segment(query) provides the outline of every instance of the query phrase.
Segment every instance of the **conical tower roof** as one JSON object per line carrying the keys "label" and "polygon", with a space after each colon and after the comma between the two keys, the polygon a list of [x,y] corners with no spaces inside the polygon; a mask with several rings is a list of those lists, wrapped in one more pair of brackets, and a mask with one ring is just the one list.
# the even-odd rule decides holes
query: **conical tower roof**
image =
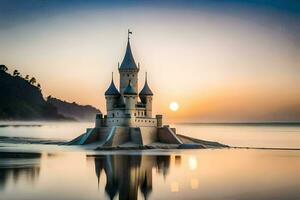
{"label": "conical tower roof", "polygon": [[153,96],[153,93],[148,85],[147,80],[147,74],[146,72],[146,77],[144,86],[142,90],[140,91],[139,95],[142,96]]}
{"label": "conical tower roof", "polygon": [[113,78],[112,76],[112,80],[110,85],[108,89],[106,90],[105,95],[120,96],[120,94],[116,87],[115,86],[113,79]]}
{"label": "conical tower roof", "polygon": [[125,88],[123,94],[126,95],[137,95],[137,93],[134,89],[131,84],[131,80],[129,80],[128,86]]}
{"label": "conical tower roof", "polygon": [[131,47],[129,39],[129,34],[133,33],[128,30],[128,38],[126,52],[120,67],[119,70],[138,70],[138,68],[135,62],[134,58],[132,54]]}

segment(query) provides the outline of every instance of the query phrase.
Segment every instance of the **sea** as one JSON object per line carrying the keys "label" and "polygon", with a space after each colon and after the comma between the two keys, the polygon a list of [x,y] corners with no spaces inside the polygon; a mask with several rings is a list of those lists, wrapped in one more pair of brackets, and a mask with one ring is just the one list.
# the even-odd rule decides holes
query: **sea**
{"label": "sea", "polygon": [[94,123],[72,122],[0,122],[0,200],[84,200],[109,199],[132,200],[140,199],[187,200],[300,200],[300,124],[265,123],[237,124],[216,124],[192,123],[172,124],[171,126],[176,128],[177,133],[205,140],[216,141],[230,146],[233,148],[213,149],[184,150],[98,151],[86,150],[77,146],[66,146],[61,143],[70,140],[85,132],[86,128],[93,127]]}

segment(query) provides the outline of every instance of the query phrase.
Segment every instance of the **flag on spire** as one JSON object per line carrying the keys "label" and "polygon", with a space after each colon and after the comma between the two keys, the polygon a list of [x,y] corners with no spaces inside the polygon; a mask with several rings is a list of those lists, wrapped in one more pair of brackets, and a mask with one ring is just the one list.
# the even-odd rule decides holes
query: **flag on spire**
{"label": "flag on spire", "polygon": [[131,32],[129,28],[128,30],[128,41],[130,38],[130,34],[132,34],[132,30]]}

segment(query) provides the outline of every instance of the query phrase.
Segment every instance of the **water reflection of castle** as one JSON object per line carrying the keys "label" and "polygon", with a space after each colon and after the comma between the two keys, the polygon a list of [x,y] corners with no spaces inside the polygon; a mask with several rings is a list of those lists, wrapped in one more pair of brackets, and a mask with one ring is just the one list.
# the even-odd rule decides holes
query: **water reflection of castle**
{"label": "water reflection of castle", "polygon": [[[134,200],[138,199],[139,189],[142,194],[146,200],[152,191],[152,169],[156,169],[158,174],[162,174],[166,177],[169,172],[170,164],[170,156],[166,155],[156,156],[144,156],[136,155],[132,156],[126,155],[107,155],[103,156],[98,156],[94,158],[95,164],[95,170],[99,183],[101,171],[104,170],[106,177],[106,182],[105,191],[112,200],[118,194],[120,200]],[[180,160],[180,156],[176,156],[177,161]]]}
{"label": "water reflection of castle", "polygon": [[[5,189],[6,186],[8,182],[18,183],[21,179],[26,180],[28,184],[29,183],[33,184],[38,178],[40,173],[40,162],[41,154],[39,153],[19,153],[19,155],[15,155],[14,153],[5,152],[1,152],[2,159],[0,161],[0,191]],[[6,165],[6,163],[10,163],[10,165]]]}

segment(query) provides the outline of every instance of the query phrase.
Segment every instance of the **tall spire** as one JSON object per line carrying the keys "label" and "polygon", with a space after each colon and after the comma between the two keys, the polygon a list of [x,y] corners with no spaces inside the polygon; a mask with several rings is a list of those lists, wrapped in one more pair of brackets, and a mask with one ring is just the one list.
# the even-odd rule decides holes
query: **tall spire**
{"label": "tall spire", "polygon": [[148,85],[147,80],[147,71],[145,74],[145,83],[143,88],[139,94],[141,96],[153,96],[153,93]]}
{"label": "tall spire", "polygon": [[120,94],[116,87],[115,86],[113,79],[113,71],[112,74],[112,78],[111,83],[108,89],[106,90],[105,95],[108,95],[119,96]]}
{"label": "tall spire", "polygon": [[132,69],[137,70],[138,68],[133,57],[130,44],[130,34],[132,34],[132,33],[128,28],[128,39],[127,43],[126,52],[120,67],[119,69],[121,70],[125,69],[124,70]]}
{"label": "tall spire", "polygon": [[132,35],[132,30],[131,32],[129,28],[128,31],[128,41],[129,43],[130,35],[131,33]]}
{"label": "tall spire", "polygon": [[147,83],[147,72],[145,72],[145,83]]}

